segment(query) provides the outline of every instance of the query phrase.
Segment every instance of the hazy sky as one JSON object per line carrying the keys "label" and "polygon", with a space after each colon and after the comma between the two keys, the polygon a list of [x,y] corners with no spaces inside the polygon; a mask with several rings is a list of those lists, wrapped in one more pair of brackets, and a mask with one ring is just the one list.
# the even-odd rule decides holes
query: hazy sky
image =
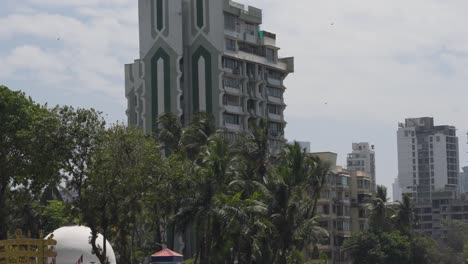
{"label": "hazy sky", "polygon": [[[311,141],[313,151],[333,151],[339,153],[340,163],[344,164],[352,142],[368,141],[376,146],[377,175],[378,183],[390,186],[397,174],[396,132],[398,123],[406,117],[434,116],[437,124],[456,125],[460,139],[461,167],[468,163],[466,140],[467,123],[468,81],[468,1],[464,0],[256,0],[240,0],[264,10],[264,29],[277,33],[277,43],[281,47],[280,56],[295,56],[296,72],[288,77],[286,84],[288,89],[285,95],[288,106],[285,114],[288,122],[286,138]],[[0,0],[0,83],[16,90],[22,89],[40,103],[75,105],[79,107],[92,107],[105,112],[108,122],[125,121],[124,72],[123,64],[134,61],[138,55],[137,0]]]}

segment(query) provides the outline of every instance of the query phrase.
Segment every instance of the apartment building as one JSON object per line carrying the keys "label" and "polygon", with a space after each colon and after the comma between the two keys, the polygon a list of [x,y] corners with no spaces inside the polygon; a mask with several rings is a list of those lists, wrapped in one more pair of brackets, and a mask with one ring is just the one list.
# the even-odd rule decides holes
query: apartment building
{"label": "apartment building", "polygon": [[272,144],[284,143],[284,128],[286,124],[283,113],[286,106],[284,99],[285,86],[284,81],[288,74],[294,71],[294,58],[279,58],[275,34],[261,29],[262,19],[262,10],[227,0],[139,0],[140,58],[125,66],[125,87],[128,104],[127,113],[129,125],[139,127],[147,131],[157,131],[157,116],[168,111],[177,115],[186,126],[197,112],[206,112],[213,115],[218,128],[230,132],[248,131],[249,127],[260,119],[268,120],[269,133]]}
{"label": "apartment building", "polygon": [[464,167],[462,167],[462,172],[460,174],[460,179],[461,193],[465,193],[468,192],[468,167],[466,166]]}
{"label": "apartment building", "polygon": [[415,213],[417,221],[416,230],[429,236],[431,236],[435,239],[443,239],[447,230],[443,222],[449,222],[452,220],[468,222],[468,200],[465,194],[458,194],[454,191],[434,191],[431,196],[430,201],[423,203],[422,202],[415,204]]}
{"label": "apartment building", "polygon": [[[372,177],[363,171],[351,171],[336,165],[337,157],[337,153],[327,152],[320,153],[310,153],[330,165],[332,169],[327,178],[327,182],[322,191],[318,203],[317,211],[320,216],[319,221],[320,226],[328,230],[329,234],[329,238],[318,245],[318,250],[327,254],[332,263],[339,264],[350,263],[350,260],[343,247],[345,241],[355,232],[367,230],[368,226],[368,216],[364,205],[371,199],[372,191]],[[307,255],[310,258],[317,258],[311,250]]]}
{"label": "apartment building", "polygon": [[348,154],[347,159],[347,169],[352,170],[364,171],[371,176],[372,182],[372,191],[376,191],[376,178],[375,155],[375,146],[370,144],[366,142],[359,143],[352,143],[352,153]]}
{"label": "apartment building", "polygon": [[458,138],[456,135],[456,128],[452,126],[435,126],[433,117],[423,117],[421,118],[412,118],[406,119],[404,123],[399,124],[399,128],[397,133],[398,147],[398,182],[402,193],[410,193],[417,202],[426,203],[431,201],[431,193],[438,191],[450,190],[457,192],[459,189],[459,161]]}

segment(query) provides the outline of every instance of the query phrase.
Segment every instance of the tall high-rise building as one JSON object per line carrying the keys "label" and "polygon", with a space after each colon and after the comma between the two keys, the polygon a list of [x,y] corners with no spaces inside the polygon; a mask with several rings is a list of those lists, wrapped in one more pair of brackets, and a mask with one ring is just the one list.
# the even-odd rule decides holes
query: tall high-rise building
{"label": "tall high-rise building", "polygon": [[456,128],[452,126],[434,126],[434,118],[426,117],[420,118],[412,118],[406,119],[404,124],[400,124],[397,134],[398,146],[398,180],[402,193],[411,193],[419,202],[430,201],[432,192],[447,190],[457,192],[459,183],[459,162],[458,139],[456,135]]}
{"label": "tall high-rise building", "polygon": [[398,177],[397,177],[392,185],[392,189],[393,199],[394,202],[398,201],[402,201],[402,191],[400,186]]}
{"label": "tall high-rise building", "polygon": [[127,113],[129,125],[140,127],[147,131],[155,131],[157,127],[157,118],[161,113],[172,112],[179,117],[184,125],[188,124],[194,115],[199,112],[206,112],[213,115],[218,128],[231,132],[247,131],[250,126],[261,118],[268,120],[270,140],[274,143],[283,142],[285,122],[283,112],[286,106],[283,96],[285,91],[284,80],[288,74],[294,71],[294,58],[279,58],[275,34],[262,30],[262,10],[252,7],[247,7],[229,0],[139,0],[139,14],[140,58],[125,66],[125,82],[128,105]]}
{"label": "tall high-rise building", "polygon": [[460,184],[462,192],[468,192],[468,167],[466,166],[461,168],[463,172],[460,173]]}
{"label": "tall high-rise building", "polygon": [[376,178],[375,155],[375,149],[374,145],[369,145],[371,144],[365,142],[363,143],[352,143],[352,153],[348,154],[347,159],[347,169],[350,170],[360,171],[364,171],[372,178],[371,190],[374,191],[376,190]]}

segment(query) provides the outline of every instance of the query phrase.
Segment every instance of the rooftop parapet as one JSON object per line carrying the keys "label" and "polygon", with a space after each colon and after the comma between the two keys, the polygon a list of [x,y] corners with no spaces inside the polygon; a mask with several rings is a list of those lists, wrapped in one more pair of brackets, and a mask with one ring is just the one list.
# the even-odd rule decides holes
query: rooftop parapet
{"label": "rooftop parapet", "polygon": [[235,2],[231,0],[224,0],[224,11],[228,12],[237,16],[246,21],[258,24],[262,24],[262,10],[251,6],[246,7],[245,5]]}

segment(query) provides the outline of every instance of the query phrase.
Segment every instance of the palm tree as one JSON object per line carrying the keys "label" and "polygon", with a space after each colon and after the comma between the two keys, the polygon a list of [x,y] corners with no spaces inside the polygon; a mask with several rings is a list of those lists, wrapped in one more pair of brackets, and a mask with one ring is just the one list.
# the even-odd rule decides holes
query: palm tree
{"label": "palm tree", "polygon": [[178,152],[180,148],[180,140],[182,137],[182,125],[178,117],[173,113],[167,112],[160,115],[158,119],[158,137],[161,142],[164,143],[164,148],[167,156],[171,153]]}
{"label": "palm tree", "polygon": [[387,190],[385,186],[379,185],[377,187],[377,191],[375,195],[367,206],[370,213],[370,230],[378,233],[386,231],[390,228],[389,217],[389,210],[392,210],[388,206]]}
{"label": "palm tree", "polygon": [[180,210],[177,216],[179,225],[183,227],[194,226],[197,231],[197,241],[198,248],[195,260],[196,264],[199,258],[201,263],[210,263],[211,250],[215,241],[218,241],[222,232],[221,228],[223,223],[226,219],[220,219],[216,201],[219,194],[225,193],[232,174],[232,167],[233,157],[230,146],[221,134],[217,134],[209,138],[207,146],[203,147],[199,159],[199,163],[196,167],[194,173],[196,178],[193,181],[195,193],[186,197]]}
{"label": "palm tree", "polygon": [[398,201],[398,204],[396,210],[396,214],[392,217],[394,220],[396,227],[399,228],[400,232],[403,234],[411,235],[413,226],[414,224],[415,216],[414,218],[413,204],[412,204],[410,196],[408,194],[404,194],[403,197],[402,202]]}
{"label": "palm tree", "polygon": [[273,198],[270,207],[271,212],[270,216],[277,233],[273,247],[277,255],[275,258],[277,263],[284,264],[287,262],[287,257],[295,252],[303,250],[304,246],[310,243],[315,244],[322,237],[327,235],[326,231],[318,226],[316,219],[316,199],[318,199],[318,194],[314,194],[310,195],[311,192],[320,192],[328,172],[325,165],[321,164],[320,160],[313,158],[305,153],[297,143],[291,146],[286,146],[279,160],[276,171],[272,175],[269,186],[273,194]]}
{"label": "palm tree", "polygon": [[214,117],[207,113],[203,112],[199,112],[193,116],[193,118],[189,126],[188,126],[183,130],[181,138],[181,144],[185,152],[190,159],[195,159],[200,152],[202,147],[206,145],[211,135],[213,135],[216,131]]}

